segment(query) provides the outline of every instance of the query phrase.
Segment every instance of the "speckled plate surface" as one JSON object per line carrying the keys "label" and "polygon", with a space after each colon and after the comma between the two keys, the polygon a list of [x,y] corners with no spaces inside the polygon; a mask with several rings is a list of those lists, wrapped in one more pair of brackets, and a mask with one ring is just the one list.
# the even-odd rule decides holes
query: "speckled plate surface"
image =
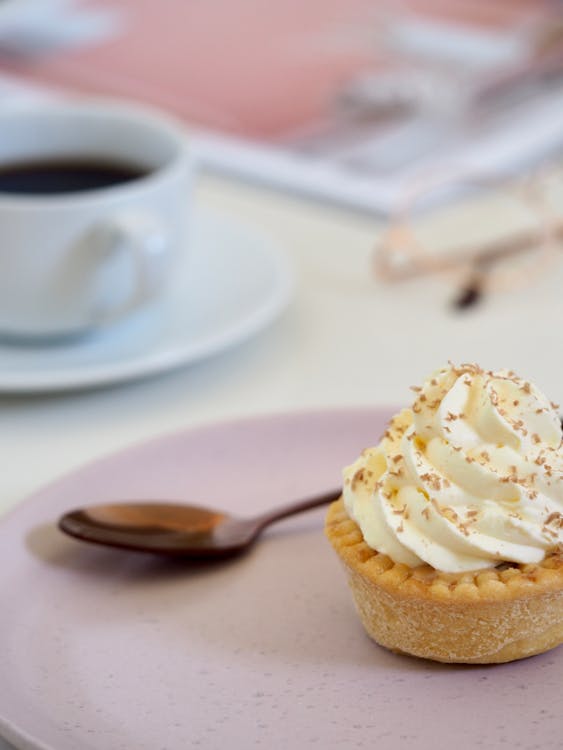
{"label": "speckled plate surface", "polygon": [[561,748],[562,731],[563,648],[517,663],[491,667],[446,666],[394,655],[371,643],[358,623],[340,566],[322,535],[323,510],[288,520],[271,529],[249,555],[223,564],[191,566],[82,545],[59,534],[52,523],[62,511],[79,504],[123,497],[186,499],[249,514],[286,500],[329,488],[339,481],[340,467],[378,437],[389,414],[371,410],[288,415],[217,425],[162,438],[97,462],[51,485],[21,505],[0,523],[0,732],[18,748],[38,750],[176,750],[194,748],[378,748]]}

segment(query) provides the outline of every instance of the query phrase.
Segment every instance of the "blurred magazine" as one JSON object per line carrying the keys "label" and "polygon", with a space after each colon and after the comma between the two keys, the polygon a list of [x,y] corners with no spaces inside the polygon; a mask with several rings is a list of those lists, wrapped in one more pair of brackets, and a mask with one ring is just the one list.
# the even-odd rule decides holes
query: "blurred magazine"
{"label": "blurred magazine", "polygon": [[282,4],[258,0],[95,0],[96,9],[119,12],[123,33],[92,45],[38,57],[0,57],[0,70],[32,82],[70,90],[117,95],[146,101],[178,115],[191,126],[197,155],[208,167],[358,208],[386,213],[394,208],[409,183],[422,171],[444,167],[479,171],[509,172],[540,163],[563,150],[563,11],[557,3],[539,0],[413,0],[387,3],[362,0],[286,0]]}

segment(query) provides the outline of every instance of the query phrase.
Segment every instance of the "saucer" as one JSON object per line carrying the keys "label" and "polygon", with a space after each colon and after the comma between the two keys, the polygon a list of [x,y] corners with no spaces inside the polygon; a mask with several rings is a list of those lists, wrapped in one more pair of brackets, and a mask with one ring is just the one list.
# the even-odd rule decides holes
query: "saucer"
{"label": "saucer", "polygon": [[288,304],[293,287],[291,271],[282,251],[265,236],[229,218],[207,211],[195,212],[191,248],[165,297],[133,318],[103,331],[64,345],[0,345],[0,393],[52,392],[107,385],[157,374],[207,358],[245,340],[268,325]]}

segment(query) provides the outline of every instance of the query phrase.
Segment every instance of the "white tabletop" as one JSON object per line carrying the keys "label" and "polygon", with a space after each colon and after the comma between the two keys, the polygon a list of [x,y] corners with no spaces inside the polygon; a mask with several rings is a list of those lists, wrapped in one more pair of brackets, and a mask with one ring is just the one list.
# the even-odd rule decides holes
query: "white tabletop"
{"label": "white tabletop", "polygon": [[[8,510],[42,484],[83,463],[124,446],[168,431],[232,417],[300,409],[356,405],[406,404],[410,397],[408,388],[450,359],[457,362],[476,361],[488,368],[509,367],[535,381],[553,401],[563,398],[560,370],[563,263],[530,288],[514,294],[495,294],[474,310],[456,314],[448,304],[453,289],[441,280],[421,279],[394,287],[376,283],[370,273],[369,258],[381,224],[376,219],[208,176],[201,180],[197,201],[275,237],[287,251],[297,274],[297,290],[293,303],[275,324],[243,345],[201,363],[156,378],[111,388],[53,396],[0,397],[1,512]],[[443,230],[455,234],[461,229],[450,221]],[[472,216],[471,221],[482,221],[486,211]]]}
{"label": "white tabletop", "polygon": [[[286,250],[297,274],[297,290],[292,304],[276,323],[245,344],[198,364],[155,378],[110,388],[52,396],[0,397],[2,476],[0,512],[5,511],[42,484],[80,464],[134,442],[169,431],[213,420],[287,410],[370,404],[406,404],[410,397],[409,388],[450,359],[457,362],[475,361],[488,368],[509,367],[535,381],[553,401],[563,399],[560,370],[563,264],[555,266],[541,281],[514,294],[494,294],[476,308],[460,314],[449,306],[453,288],[442,280],[423,279],[392,286],[375,282],[370,272],[370,254],[381,225],[375,219],[239,183],[208,177],[202,178],[197,197],[199,203],[245,223],[276,239]],[[459,229],[449,220],[443,230],[453,234]],[[471,220],[482,220],[482,213]]]}

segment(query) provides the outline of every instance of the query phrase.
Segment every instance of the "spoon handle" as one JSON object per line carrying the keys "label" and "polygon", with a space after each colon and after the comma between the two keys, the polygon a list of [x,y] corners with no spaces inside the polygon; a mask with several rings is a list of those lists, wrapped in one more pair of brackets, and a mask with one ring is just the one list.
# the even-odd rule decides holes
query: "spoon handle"
{"label": "spoon handle", "polygon": [[258,517],[259,525],[260,530],[273,523],[284,518],[301,513],[314,508],[328,504],[336,500],[341,496],[342,492],[341,488],[337,488],[317,496],[296,502],[268,512]]}

